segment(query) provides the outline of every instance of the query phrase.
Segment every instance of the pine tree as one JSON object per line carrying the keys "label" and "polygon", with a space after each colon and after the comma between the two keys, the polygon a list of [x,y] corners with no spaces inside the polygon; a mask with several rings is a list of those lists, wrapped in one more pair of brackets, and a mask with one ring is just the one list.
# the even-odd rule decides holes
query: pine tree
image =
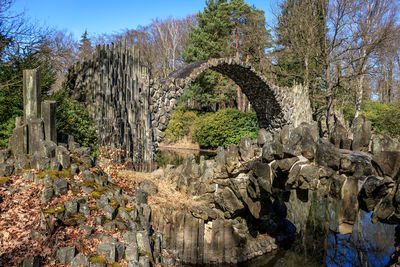
{"label": "pine tree", "polygon": [[82,58],[86,58],[92,55],[93,49],[90,38],[88,37],[88,33],[86,29],[85,31],[81,37],[79,49],[79,57]]}
{"label": "pine tree", "polygon": [[[232,57],[256,63],[260,63],[270,38],[269,32],[265,29],[265,18],[261,10],[251,7],[242,0],[232,0],[229,2],[225,0],[207,0],[203,12],[199,13],[197,17],[198,26],[191,29],[189,40],[189,45],[183,53],[183,57],[186,63],[213,58],[226,57]],[[189,97],[194,97],[196,101],[201,102],[201,106],[214,106],[210,109],[217,109],[221,107],[232,107],[232,101],[227,101],[234,96],[237,87],[232,81],[213,72],[209,71],[200,77],[195,85],[191,88],[183,99],[187,100]],[[236,100],[238,108],[242,110],[247,108],[246,100],[240,101],[246,97],[238,91]]]}

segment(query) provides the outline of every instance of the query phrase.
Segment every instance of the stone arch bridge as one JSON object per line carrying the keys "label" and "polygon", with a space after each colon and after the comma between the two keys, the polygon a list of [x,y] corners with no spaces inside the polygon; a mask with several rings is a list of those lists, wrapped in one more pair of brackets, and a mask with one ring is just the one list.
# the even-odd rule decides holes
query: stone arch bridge
{"label": "stone arch bridge", "polygon": [[124,45],[106,45],[97,46],[93,57],[77,63],[68,70],[66,85],[71,95],[76,99],[85,103],[93,115],[98,128],[100,145],[121,150],[121,160],[131,159],[138,170],[145,170],[150,169],[154,158],[155,149],[164,136],[163,132],[166,128],[179,98],[191,84],[200,74],[209,69],[220,73],[230,78],[238,85],[249,100],[256,113],[260,127],[272,131],[287,124],[296,127],[303,121],[308,122],[312,121],[310,104],[307,90],[298,85],[292,88],[282,88],[269,84],[266,79],[247,63],[230,58],[213,59],[200,61],[187,65],[172,73],[169,77],[155,81],[150,79],[148,68],[141,63],[139,52]]}

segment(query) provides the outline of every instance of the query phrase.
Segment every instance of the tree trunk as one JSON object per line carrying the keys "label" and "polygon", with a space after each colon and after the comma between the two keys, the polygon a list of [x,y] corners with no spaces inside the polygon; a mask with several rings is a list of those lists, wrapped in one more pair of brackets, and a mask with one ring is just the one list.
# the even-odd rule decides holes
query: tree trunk
{"label": "tree trunk", "polygon": [[363,86],[364,76],[365,75],[361,74],[357,81],[357,88],[356,105],[356,110],[355,117],[356,119],[359,115],[361,110],[362,101],[363,97]]}

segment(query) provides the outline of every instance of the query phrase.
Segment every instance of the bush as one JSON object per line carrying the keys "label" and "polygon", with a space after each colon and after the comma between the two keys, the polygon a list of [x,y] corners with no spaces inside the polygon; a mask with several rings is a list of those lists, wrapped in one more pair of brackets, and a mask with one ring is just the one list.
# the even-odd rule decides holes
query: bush
{"label": "bush", "polygon": [[219,110],[218,112],[204,115],[197,122],[194,131],[194,139],[198,142],[201,147],[210,148],[215,148],[219,146],[227,147],[230,144],[238,144],[242,137],[246,136],[252,139],[256,139],[258,130],[259,130],[257,117],[255,113],[244,113],[230,108],[228,109]]}
{"label": "bush", "polygon": [[60,90],[50,98],[57,102],[56,117],[56,122],[57,134],[66,135],[72,135],[74,138],[80,145],[90,147],[93,151],[97,151],[98,137],[93,119],[90,115],[88,111],[83,104],[76,101],[68,97],[65,90]]}
{"label": "bush", "polygon": [[[385,133],[396,137],[400,137],[400,106],[392,104],[382,104],[378,102],[374,101],[365,101],[362,107],[361,113],[365,115],[371,122],[375,133],[381,134]],[[348,106],[343,109],[343,111],[346,120],[351,121],[353,120],[355,113],[355,106]]]}
{"label": "bush", "polygon": [[175,109],[170,120],[167,128],[165,131],[165,140],[169,142],[176,142],[180,140],[186,136],[191,136],[191,130],[194,123],[198,118],[198,113],[195,111],[191,111],[184,107],[179,107]]}

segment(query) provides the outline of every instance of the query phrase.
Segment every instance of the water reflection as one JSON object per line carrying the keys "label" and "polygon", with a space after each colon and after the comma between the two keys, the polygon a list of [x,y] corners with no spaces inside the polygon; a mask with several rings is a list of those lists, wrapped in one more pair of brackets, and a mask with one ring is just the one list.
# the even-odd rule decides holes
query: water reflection
{"label": "water reflection", "polygon": [[394,244],[395,226],[380,223],[372,224],[371,219],[371,213],[367,213],[361,210],[358,211],[356,222],[351,234],[344,235],[339,233],[338,215],[342,204],[340,200],[320,196],[318,192],[312,192],[309,196],[309,201],[305,202],[299,200],[296,196],[296,192],[292,190],[290,199],[287,203],[288,213],[288,219],[296,226],[297,232],[295,240],[288,250],[283,250],[272,256],[266,256],[253,260],[245,265],[250,267],[263,266],[277,267],[290,266],[366,266],[370,267],[387,265],[394,250]]}

